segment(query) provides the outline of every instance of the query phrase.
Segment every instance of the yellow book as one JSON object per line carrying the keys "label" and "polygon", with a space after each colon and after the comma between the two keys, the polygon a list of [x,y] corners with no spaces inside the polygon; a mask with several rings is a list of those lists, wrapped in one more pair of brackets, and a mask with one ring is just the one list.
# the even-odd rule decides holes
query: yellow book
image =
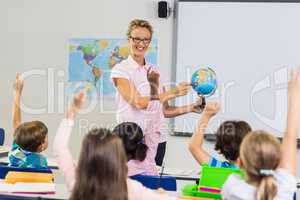
{"label": "yellow book", "polygon": [[49,183],[53,182],[54,178],[54,175],[51,173],[46,173],[28,172],[21,172],[9,171],[5,178],[5,183],[9,183],[13,184],[19,182],[40,182]]}

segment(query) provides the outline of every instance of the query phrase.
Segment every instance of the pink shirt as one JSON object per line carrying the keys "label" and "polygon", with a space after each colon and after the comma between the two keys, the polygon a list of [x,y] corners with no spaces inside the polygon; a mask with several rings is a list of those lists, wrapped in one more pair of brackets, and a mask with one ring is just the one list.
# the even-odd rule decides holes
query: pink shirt
{"label": "pink shirt", "polygon": [[[114,66],[111,72],[111,79],[117,78],[121,78],[128,79],[130,83],[134,85],[141,96],[150,96],[150,87],[149,83],[147,79],[147,70],[150,68],[158,73],[158,70],[151,64],[146,62],[145,66],[141,66],[130,56],[125,60],[120,63]],[[116,95],[117,112],[116,117],[118,123],[127,122],[134,122],[138,124],[142,129],[145,135],[147,134],[145,130],[147,125],[149,125],[149,116],[147,110],[139,109],[135,108],[129,104],[127,102],[121,95],[117,90]],[[160,117],[157,119],[155,123],[159,124],[157,132],[160,132],[160,126],[163,124],[164,120],[163,110],[162,107],[157,107],[157,111]],[[164,91],[160,80],[160,92]]]}
{"label": "pink shirt", "polygon": [[145,133],[144,140],[145,138],[145,143],[148,147],[147,153],[146,157],[144,161],[132,160],[131,159],[128,163],[128,176],[131,176],[139,174],[144,175],[159,175],[156,165],[155,160],[158,144],[160,140],[159,123],[156,123],[160,116],[160,112],[158,112],[159,108],[160,110],[162,106],[160,102],[161,101],[155,100],[157,101],[150,101],[146,110],[148,112],[147,114],[148,120],[148,124],[145,128],[144,133]]}
{"label": "pink shirt", "polygon": [[[75,171],[76,167],[71,154],[68,148],[69,140],[74,122],[71,120],[63,119],[57,131],[54,141],[53,147],[54,155],[58,164],[59,168],[62,172],[64,176],[69,191],[72,191],[75,183]],[[131,200],[174,200],[178,198],[174,197],[170,197],[165,194],[159,194],[152,190],[146,188],[138,182],[127,178],[128,195],[128,199]]]}

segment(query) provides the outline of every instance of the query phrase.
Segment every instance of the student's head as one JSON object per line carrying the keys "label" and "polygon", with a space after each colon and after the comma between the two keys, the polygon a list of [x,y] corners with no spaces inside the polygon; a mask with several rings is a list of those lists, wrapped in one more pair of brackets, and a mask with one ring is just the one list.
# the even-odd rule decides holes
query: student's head
{"label": "student's head", "polygon": [[243,121],[224,121],[220,126],[217,131],[216,136],[216,141],[215,150],[216,150],[222,154],[226,159],[232,162],[235,162],[239,156],[239,152],[241,143],[244,137],[251,131],[251,127],[250,126],[247,122]]}
{"label": "student's head", "polygon": [[273,136],[263,131],[255,131],[246,136],[242,142],[240,152],[240,167],[246,171],[247,175],[248,182],[253,183],[257,186],[256,200],[269,200],[273,199],[277,192],[277,189],[273,175],[274,170],[278,167],[281,157],[281,150],[279,141]]}
{"label": "student's head", "polygon": [[43,122],[39,121],[34,121],[30,122],[27,122],[23,123],[17,127],[14,133],[14,140],[16,144],[17,144],[23,149],[27,151],[34,152],[41,152],[47,148],[48,146],[48,130],[46,126]]}
{"label": "student's head", "polygon": [[127,162],[126,157],[122,143],[119,137],[111,134],[110,130],[98,128],[90,131],[85,137],[82,144],[80,156],[76,172],[76,181],[70,200],[85,200],[87,199],[92,200],[128,200],[127,187]]}
{"label": "student's head", "polygon": [[153,29],[149,22],[144,20],[138,19],[134,19],[136,20],[131,21],[128,28],[127,35],[129,43],[129,45],[130,53],[134,55],[143,56],[146,52],[152,39]]}
{"label": "student's head", "polygon": [[142,130],[136,123],[130,122],[125,122],[116,126],[113,131],[116,135],[120,137],[123,143],[126,153],[128,162],[130,160],[136,160],[143,161],[146,157],[147,150],[148,148],[144,143],[143,131]]}

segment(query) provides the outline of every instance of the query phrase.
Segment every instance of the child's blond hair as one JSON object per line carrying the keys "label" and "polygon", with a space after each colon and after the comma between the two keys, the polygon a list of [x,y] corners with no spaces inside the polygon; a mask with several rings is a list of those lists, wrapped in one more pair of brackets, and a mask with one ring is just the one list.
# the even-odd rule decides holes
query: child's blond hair
{"label": "child's blond hair", "polygon": [[281,150],[280,143],[278,139],[264,131],[260,130],[251,133],[246,136],[242,142],[240,150],[240,157],[242,168],[246,171],[247,175],[247,182],[253,185],[257,186],[256,199],[259,200],[272,200],[276,196],[277,192],[277,188],[273,174],[275,169],[277,168],[280,162],[281,156]]}

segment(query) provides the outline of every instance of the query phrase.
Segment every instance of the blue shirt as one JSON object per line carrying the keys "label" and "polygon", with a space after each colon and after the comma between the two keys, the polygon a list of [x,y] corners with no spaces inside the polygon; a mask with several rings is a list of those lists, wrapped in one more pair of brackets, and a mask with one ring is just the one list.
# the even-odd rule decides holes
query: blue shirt
{"label": "blue shirt", "polygon": [[47,158],[40,154],[41,153],[27,151],[22,149],[19,145],[14,142],[8,156],[9,160],[9,166],[27,168],[47,168]]}
{"label": "blue shirt", "polygon": [[214,167],[219,167],[230,168],[237,169],[238,167],[232,164],[227,161],[220,161],[213,157],[211,157],[210,162],[208,164],[209,166]]}

